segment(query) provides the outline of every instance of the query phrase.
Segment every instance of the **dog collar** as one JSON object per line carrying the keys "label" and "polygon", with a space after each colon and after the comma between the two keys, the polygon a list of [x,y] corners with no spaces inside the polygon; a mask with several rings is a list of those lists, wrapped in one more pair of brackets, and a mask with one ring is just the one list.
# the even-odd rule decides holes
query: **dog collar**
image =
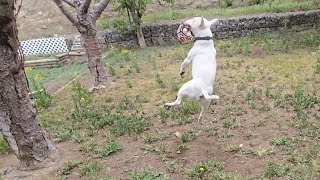
{"label": "dog collar", "polygon": [[194,41],[201,40],[212,40],[213,38],[214,37],[207,36],[205,37],[196,37]]}

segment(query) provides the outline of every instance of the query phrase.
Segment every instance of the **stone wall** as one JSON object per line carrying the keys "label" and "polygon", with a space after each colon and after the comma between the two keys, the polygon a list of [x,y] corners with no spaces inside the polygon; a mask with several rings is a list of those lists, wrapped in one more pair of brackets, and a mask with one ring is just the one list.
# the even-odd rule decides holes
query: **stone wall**
{"label": "stone wall", "polygon": [[[211,28],[215,39],[233,38],[255,34],[283,29],[285,27],[296,27],[300,29],[308,29],[314,26],[320,25],[320,10],[309,10],[311,11],[306,11],[282,13],[273,13],[249,15],[229,18],[221,18],[218,23]],[[173,22],[160,23],[144,25],[143,29],[143,34],[144,32],[146,42],[148,46],[159,45],[170,45],[177,42],[176,31],[179,26],[180,22],[177,21]],[[132,30],[127,34],[123,35],[111,30],[106,30],[101,34],[100,43],[107,48],[113,45],[118,46],[134,46],[138,45],[136,35],[134,30]]]}

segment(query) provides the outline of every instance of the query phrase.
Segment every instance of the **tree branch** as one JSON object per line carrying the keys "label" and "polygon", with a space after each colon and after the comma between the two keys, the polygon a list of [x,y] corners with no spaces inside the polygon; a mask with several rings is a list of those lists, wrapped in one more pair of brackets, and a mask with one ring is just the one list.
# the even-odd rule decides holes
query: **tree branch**
{"label": "tree branch", "polygon": [[75,6],[72,0],[61,0],[70,6],[75,8]]}
{"label": "tree branch", "polygon": [[53,0],[59,8],[64,15],[70,20],[72,24],[76,26],[78,24],[78,20],[77,19],[66,7],[62,2],[61,0]]}
{"label": "tree branch", "polygon": [[91,4],[91,0],[84,0],[84,2],[82,2],[82,6],[81,4],[80,9],[86,13],[87,12],[90,5]]}
{"label": "tree branch", "polygon": [[91,12],[93,18],[96,20],[100,17],[101,14],[107,6],[109,4],[110,0],[100,0],[100,2],[94,5],[90,11],[90,14]]}

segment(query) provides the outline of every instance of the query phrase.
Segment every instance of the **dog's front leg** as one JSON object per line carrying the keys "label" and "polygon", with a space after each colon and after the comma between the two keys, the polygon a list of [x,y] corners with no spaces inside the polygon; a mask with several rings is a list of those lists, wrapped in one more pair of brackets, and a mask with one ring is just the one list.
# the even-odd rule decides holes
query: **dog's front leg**
{"label": "dog's front leg", "polygon": [[186,65],[189,65],[187,64],[191,63],[191,59],[187,57],[186,59],[185,57],[185,59],[181,65],[180,70],[179,72],[181,76],[185,73],[185,69]]}

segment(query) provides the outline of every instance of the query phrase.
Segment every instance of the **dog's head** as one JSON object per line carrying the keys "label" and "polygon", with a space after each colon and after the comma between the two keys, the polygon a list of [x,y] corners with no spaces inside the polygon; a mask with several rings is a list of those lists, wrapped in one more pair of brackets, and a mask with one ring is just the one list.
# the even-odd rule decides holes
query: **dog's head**
{"label": "dog's head", "polygon": [[206,19],[203,17],[195,17],[193,18],[188,20],[180,24],[180,25],[177,32],[178,34],[178,39],[179,39],[181,43],[186,43],[191,41],[196,37],[203,37],[208,36],[212,37],[212,33],[210,29],[210,27],[214,24],[218,22],[218,19],[214,19],[210,21]]}

